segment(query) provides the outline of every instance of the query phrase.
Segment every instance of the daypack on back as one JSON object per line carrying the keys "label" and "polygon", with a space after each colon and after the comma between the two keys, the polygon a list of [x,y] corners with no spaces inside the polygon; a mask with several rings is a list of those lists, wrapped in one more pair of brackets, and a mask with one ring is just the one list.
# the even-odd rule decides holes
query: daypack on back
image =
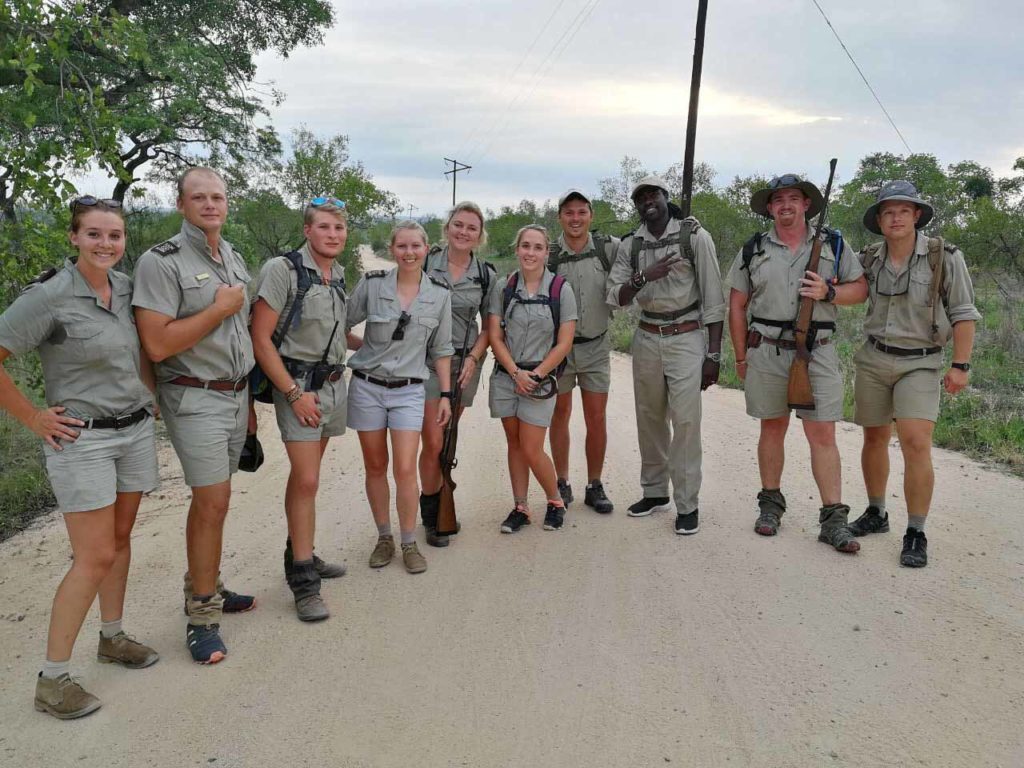
{"label": "daypack on back", "polygon": [[[646,241],[636,236],[636,230],[625,235],[622,239],[631,238],[630,255],[631,273],[636,273],[639,268],[639,258],[642,251],[647,250],[652,250],[671,245],[680,245],[684,256],[696,271],[695,256],[692,245],[692,237],[700,228],[700,223],[694,216],[682,218],[680,212],[675,218],[681,222],[680,231],[676,234],[654,241]],[[677,207],[670,204],[670,210],[678,211]]]}
{"label": "daypack on back", "polygon": [[611,262],[607,253],[607,246],[612,241],[610,237],[599,233],[595,230],[591,232],[595,251],[582,254],[570,254],[561,259],[562,250],[557,242],[549,244],[549,256],[547,267],[553,273],[557,273],[558,266],[564,263],[570,263],[587,258],[598,258],[607,274],[611,268]]}
{"label": "daypack on back", "polygon": [[[956,247],[945,243],[942,237],[929,237],[927,257],[932,276],[929,286],[929,295],[928,304],[931,309],[931,322],[932,340],[937,344],[941,344],[937,321],[937,311],[940,301],[946,303],[947,297],[944,282],[945,265],[942,251],[952,253],[956,252]],[[877,259],[883,243],[877,242],[865,247],[861,252],[863,269],[867,272],[872,268]]]}
{"label": "daypack on back", "polygon": [[[504,320],[513,300],[521,304],[540,304],[547,305],[551,313],[554,328],[552,346],[557,345],[560,322],[560,298],[562,289],[566,282],[564,277],[556,274],[552,277],[548,296],[538,296],[531,299],[519,298],[516,294],[519,272],[514,270],[509,276],[503,289],[502,310],[502,323],[504,328]],[[563,359],[553,373],[557,377],[561,376],[567,364],[567,360]]]}

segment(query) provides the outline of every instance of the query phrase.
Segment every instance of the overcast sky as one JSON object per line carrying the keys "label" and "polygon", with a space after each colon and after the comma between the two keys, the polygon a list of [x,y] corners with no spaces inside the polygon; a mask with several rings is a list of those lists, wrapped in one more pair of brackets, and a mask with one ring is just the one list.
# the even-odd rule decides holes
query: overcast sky
{"label": "overcast sky", "polygon": [[[283,138],[301,123],[323,136],[348,134],[353,158],[362,161],[378,183],[424,213],[441,213],[451,201],[450,183],[443,175],[443,157],[454,157],[474,167],[459,177],[458,195],[493,209],[526,198],[543,201],[571,186],[596,191],[598,179],[616,174],[622,156],[632,155],[659,170],[682,159],[697,2],[625,2],[613,0],[482,0],[470,4],[448,0],[335,2],[337,20],[320,48],[300,50],[285,60],[269,55],[260,60],[259,79],[272,81],[287,97],[271,116]],[[696,157],[714,166],[720,186],[738,174],[804,171],[822,182],[830,155],[839,157],[839,181],[850,178],[860,157],[872,151],[907,152],[811,0],[710,0]],[[1024,151],[1024,71],[1019,36],[1024,24],[1020,0],[902,0],[818,0],[914,151],[934,153],[944,164],[970,158],[1005,174]]]}

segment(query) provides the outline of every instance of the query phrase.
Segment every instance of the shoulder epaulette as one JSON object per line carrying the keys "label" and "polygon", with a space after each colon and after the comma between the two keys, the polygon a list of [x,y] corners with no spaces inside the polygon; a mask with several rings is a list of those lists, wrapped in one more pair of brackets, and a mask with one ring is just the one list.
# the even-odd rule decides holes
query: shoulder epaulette
{"label": "shoulder epaulette", "polygon": [[446,290],[450,290],[450,286],[448,282],[442,278],[429,273],[426,274],[430,282],[443,288]]}
{"label": "shoulder epaulette", "polygon": [[22,289],[23,292],[27,291],[36,286],[44,283],[53,278],[60,270],[56,267],[50,267],[40,273],[26,284]]}
{"label": "shoulder epaulette", "polygon": [[437,244],[435,244],[429,248],[427,255],[428,258],[433,255],[442,252],[443,247]]}
{"label": "shoulder epaulette", "polygon": [[948,242],[944,242],[944,250],[952,254],[959,250],[957,246]]}
{"label": "shoulder epaulette", "polygon": [[172,241],[169,240],[152,247],[151,250],[161,256],[167,256],[180,250],[180,246]]}
{"label": "shoulder epaulette", "polygon": [[389,272],[386,270],[373,270],[365,273],[364,277],[368,279],[379,278],[386,276]]}

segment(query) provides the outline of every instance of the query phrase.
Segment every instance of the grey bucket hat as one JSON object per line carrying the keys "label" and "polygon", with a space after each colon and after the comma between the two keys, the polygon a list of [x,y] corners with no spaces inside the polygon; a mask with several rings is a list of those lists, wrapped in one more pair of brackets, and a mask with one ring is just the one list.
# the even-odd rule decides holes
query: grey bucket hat
{"label": "grey bucket hat", "polygon": [[668,196],[672,196],[667,182],[661,177],[651,175],[643,178],[636,182],[631,191],[630,196],[630,200],[635,199],[636,194],[644,187],[652,187],[660,189]]}
{"label": "grey bucket hat", "polygon": [[933,207],[921,198],[916,188],[911,182],[904,180],[896,180],[885,184],[879,192],[875,203],[866,210],[863,219],[864,226],[873,233],[879,235],[883,234],[878,224],[877,218],[881,204],[887,201],[905,201],[915,204],[921,211],[921,215],[916,223],[915,228],[919,230],[926,226],[933,216],[934,212]]}
{"label": "grey bucket hat", "polygon": [[750,202],[751,209],[756,213],[767,218],[773,218],[768,211],[767,206],[773,193],[784,189],[795,188],[803,192],[812,202],[804,217],[809,220],[818,214],[824,206],[824,199],[819,189],[813,183],[803,180],[797,174],[787,173],[772,179],[767,187],[756,191],[752,196]]}

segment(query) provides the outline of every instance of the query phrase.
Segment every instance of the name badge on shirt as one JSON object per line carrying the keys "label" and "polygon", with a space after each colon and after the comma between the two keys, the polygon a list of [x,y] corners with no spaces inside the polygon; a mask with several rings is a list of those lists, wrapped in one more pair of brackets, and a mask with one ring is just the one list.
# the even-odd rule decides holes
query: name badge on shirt
{"label": "name badge on shirt", "polygon": [[197,280],[204,280],[209,279],[210,276],[209,273],[205,273],[198,274],[195,276]]}

